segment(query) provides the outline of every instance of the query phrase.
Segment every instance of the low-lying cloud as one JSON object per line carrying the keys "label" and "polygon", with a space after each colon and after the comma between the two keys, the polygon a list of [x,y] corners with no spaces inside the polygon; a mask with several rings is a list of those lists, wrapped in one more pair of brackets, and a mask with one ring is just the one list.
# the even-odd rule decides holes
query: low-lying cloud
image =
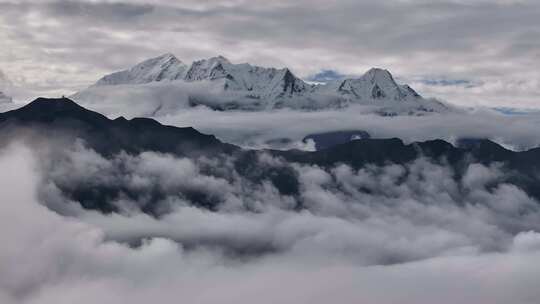
{"label": "low-lying cloud", "polygon": [[[183,127],[193,127],[204,133],[216,135],[221,140],[242,146],[256,148],[302,149],[309,148],[301,141],[306,135],[331,131],[354,130],[365,130],[374,138],[387,138],[396,137],[408,142],[441,139],[451,142],[461,138],[488,138],[510,149],[521,150],[538,147],[540,143],[540,134],[536,131],[540,120],[538,112],[525,112],[520,115],[506,115],[493,110],[484,108],[468,109],[451,107],[452,111],[421,116],[400,115],[393,117],[385,117],[375,114],[381,107],[377,105],[357,105],[342,109],[319,109],[315,111],[302,111],[290,109],[259,111],[214,111],[204,106],[190,107],[190,97],[205,94],[216,103],[224,102],[226,97],[213,94],[205,83],[190,85],[180,82],[157,82],[148,85],[96,87],[74,97],[75,101],[92,110],[102,113],[110,118],[115,118],[119,116],[132,117],[151,117],[165,124]],[[395,111],[400,111],[400,105],[395,105]]]}
{"label": "low-lying cloud", "polygon": [[[368,132],[373,138],[399,138],[408,143],[418,141],[441,139],[454,143],[461,138],[488,138],[510,149],[523,150],[539,147],[540,143],[540,136],[537,131],[537,127],[540,122],[540,117],[536,112],[517,116],[505,115],[486,109],[479,109],[474,111],[416,116],[383,117],[372,113],[374,108],[359,106],[340,110],[328,110],[307,112],[288,110],[282,110],[266,112],[222,112],[210,111],[204,108],[176,111],[154,118],[165,124],[180,126],[192,126],[204,133],[213,134],[224,141],[247,147],[260,148],[302,148],[300,141],[309,134],[346,130],[362,130]],[[283,138],[290,139],[291,145],[283,147],[272,145],[272,141]]]}
{"label": "low-lying cloud", "polygon": [[[408,165],[368,166],[357,171],[343,165],[327,170],[310,166],[296,166],[301,186],[300,197],[282,197],[268,182],[259,187],[243,188],[238,176],[210,174],[203,169],[210,160],[192,160],[148,152],[138,155],[121,154],[111,159],[104,158],[79,143],[53,158],[54,148],[36,154],[20,144],[2,150],[0,157],[0,182],[3,186],[0,208],[0,239],[4,248],[0,254],[0,299],[4,303],[105,303],[161,301],[212,303],[254,302],[263,303],[326,303],[330,301],[342,303],[374,302],[381,303],[455,303],[535,303],[540,297],[534,281],[540,273],[540,206],[516,186],[497,182],[505,173],[502,167],[471,164],[462,178],[455,181],[451,169],[419,159]],[[77,202],[70,201],[58,190],[69,184],[75,186],[88,182],[118,185],[124,183],[147,190],[157,186],[165,193],[169,211],[158,217],[141,213],[136,202],[123,201],[123,210],[108,215],[80,208]],[[198,208],[181,196],[184,190],[203,187],[208,192],[228,198],[214,211]],[[303,200],[303,211],[296,210],[294,200]],[[266,162],[278,164],[280,160],[268,158]]]}

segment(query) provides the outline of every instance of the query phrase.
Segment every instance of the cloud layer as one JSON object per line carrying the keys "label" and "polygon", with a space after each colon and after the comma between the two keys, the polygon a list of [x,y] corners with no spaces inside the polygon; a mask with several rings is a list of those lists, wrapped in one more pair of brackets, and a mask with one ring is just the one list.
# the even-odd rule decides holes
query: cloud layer
{"label": "cloud layer", "polygon": [[[25,88],[27,92],[18,94],[21,100],[30,96],[67,94],[85,87],[106,73],[128,67],[143,59],[170,51],[186,61],[222,54],[236,61],[277,67],[288,66],[301,76],[306,77],[331,68],[342,74],[359,74],[374,66],[387,68],[425,95],[447,99],[458,104],[536,107],[540,91],[538,70],[530,68],[538,64],[539,19],[540,5],[535,1],[429,1],[381,1],[377,2],[342,0],[329,3],[325,1],[275,1],[270,5],[264,1],[185,1],[174,3],[167,1],[85,1],[81,0],[13,1],[0,1],[0,37],[5,47],[0,50],[0,66],[16,84]],[[437,85],[449,79],[454,85]]]}
{"label": "cloud layer", "polygon": [[[221,100],[229,101],[228,96],[217,97],[209,94],[210,90],[204,83],[193,85],[186,85],[181,82],[159,82],[145,85],[128,85],[108,87],[95,87],[72,98],[88,109],[102,113],[112,119],[122,116],[129,118],[138,117],[151,117],[164,124],[182,127],[193,127],[204,133],[215,135],[223,141],[247,147],[258,148],[290,149],[295,148],[304,149],[311,148],[300,141],[307,135],[332,131],[353,130],[365,130],[374,138],[387,138],[398,137],[406,142],[442,139],[452,143],[461,138],[487,138],[497,142],[510,149],[523,150],[540,146],[540,135],[537,131],[537,127],[540,122],[540,114],[536,111],[503,113],[486,108],[466,109],[453,106],[451,111],[421,116],[400,115],[393,117],[384,117],[373,114],[383,108],[379,105],[362,105],[350,106],[344,109],[326,109],[314,111],[298,111],[289,109],[253,112],[247,111],[213,111],[203,106],[195,107],[189,106],[190,96],[202,96],[217,102]],[[398,113],[408,113],[396,105],[389,109]]]}
{"label": "cloud layer", "polygon": [[[293,210],[292,198],[280,197],[270,185],[242,190],[234,177],[212,178],[201,170],[201,160],[190,160],[152,153],[106,159],[79,145],[68,150],[61,159],[43,157],[55,151],[42,149],[38,154],[20,145],[13,145],[2,150],[0,157],[0,182],[5,187],[0,196],[0,239],[4,248],[0,254],[0,299],[4,303],[108,303],[182,300],[188,302],[211,303],[255,302],[264,303],[325,303],[332,301],[343,303],[373,302],[382,303],[456,303],[535,303],[540,297],[534,280],[540,273],[539,205],[519,189],[507,184],[491,185],[506,173],[498,166],[470,165],[462,179],[455,181],[449,169],[420,159],[407,166],[369,167],[356,171],[341,165],[327,172],[317,167],[301,166],[296,168],[300,177],[305,210],[301,212]],[[124,202],[124,212],[107,215],[80,209],[75,202],[68,202],[55,186],[64,183],[79,184],[90,181],[101,183],[129,183],[134,187],[148,188],[158,185],[170,196],[165,200],[175,208],[160,218],[148,216],[128,206],[137,202]],[[209,193],[219,189],[219,195],[229,196],[229,200],[214,212],[192,207],[179,193],[193,187],[205,187]],[[50,160],[55,160],[54,170],[50,170]],[[118,175],[119,166],[128,171]],[[279,161],[269,158],[267,162],[274,163]]]}

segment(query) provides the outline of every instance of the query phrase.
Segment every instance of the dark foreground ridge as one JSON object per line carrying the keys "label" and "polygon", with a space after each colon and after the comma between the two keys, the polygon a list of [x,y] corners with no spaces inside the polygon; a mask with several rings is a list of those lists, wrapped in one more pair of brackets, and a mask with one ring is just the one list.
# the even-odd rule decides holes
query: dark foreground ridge
{"label": "dark foreground ridge", "polygon": [[[292,167],[293,163],[316,165],[324,168],[333,167],[342,163],[357,169],[367,165],[406,164],[423,157],[435,163],[447,164],[453,168],[459,177],[471,162],[477,162],[488,165],[500,162],[508,172],[505,182],[510,182],[520,187],[533,197],[540,198],[540,148],[522,152],[510,151],[491,141],[479,139],[463,141],[458,148],[442,140],[435,140],[405,144],[399,139],[374,139],[366,138],[352,141],[315,152],[297,151],[247,150],[220,141],[212,135],[203,134],[192,128],[181,128],[163,125],[154,120],[145,118],[136,118],[128,120],[122,117],[112,120],[98,113],[85,109],[68,98],[52,99],[39,98],[29,104],[18,109],[0,114],[0,141],[3,145],[16,138],[31,138],[28,143],[34,146],[44,142],[59,141],[67,145],[81,139],[87,147],[108,158],[122,152],[135,155],[147,151],[171,154],[176,156],[193,158],[204,157],[221,160],[223,162],[232,160],[235,169],[242,177],[255,183],[269,181],[279,190],[280,194],[294,196],[299,193],[299,185],[295,171]],[[83,185],[76,189],[61,189],[85,207],[108,212],[115,211],[115,208],[104,203],[117,195],[126,194],[124,189],[87,189]],[[192,203],[212,210],[219,202],[206,197],[203,193],[188,193]],[[261,161],[262,154],[268,154],[282,160],[279,165]],[[151,205],[145,210],[151,213],[155,212]],[[158,195],[155,200],[161,199]]]}
{"label": "dark foreground ridge", "polygon": [[27,105],[15,110],[0,114],[0,126],[4,131],[15,128],[23,128],[32,130],[46,136],[57,136],[60,130],[66,137],[76,137],[82,139],[92,148],[102,154],[108,155],[124,151],[131,153],[136,153],[146,151],[157,151],[187,156],[195,155],[202,152],[229,153],[237,148],[233,146],[222,143],[213,136],[203,134],[190,127],[180,128],[162,125],[155,120],[144,118],[136,118],[128,120],[122,117],[112,120],[99,113],[88,110],[80,106],[68,98],[51,99],[39,98]]}

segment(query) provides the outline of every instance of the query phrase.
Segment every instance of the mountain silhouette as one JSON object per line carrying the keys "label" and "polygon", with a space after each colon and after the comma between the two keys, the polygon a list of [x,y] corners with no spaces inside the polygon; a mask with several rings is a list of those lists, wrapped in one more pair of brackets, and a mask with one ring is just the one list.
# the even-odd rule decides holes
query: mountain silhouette
{"label": "mountain silhouette", "polygon": [[[212,135],[203,134],[190,127],[184,128],[163,125],[154,120],[145,118],[136,118],[129,120],[122,117],[112,120],[103,115],[84,108],[67,98],[50,99],[40,98],[18,109],[0,114],[0,142],[4,143],[25,135],[31,134],[30,145],[41,141],[60,140],[70,143],[80,139],[90,148],[107,158],[122,152],[135,155],[139,153],[150,151],[191,158],[205,157],[222,160],[221,164],[231,161],[240,176],[256,184],[260,184],[266,181],[271,182],[282,195],[295,196],[299,194],[299,183],[297,174],[292,165],[294,163],[330,168],[340,164],[346,164],[357,170],[369,164],[378,165],[395,164],[404,165],[422,157],[432,162],[450,166],[454,169],[457,178],[462,175],[469,163],[476,162],[488,165],[498,163],[508,172],[502,182],[513,183],[535,198],[540,198],[540,177],[537,173],[540,169],[540,149],[518,152],[508,150],[494,142],[484,139],[464,139],[459,142],[457,147],[442,140],[435,140],[406,144],[398,138],[382,139],[365,138],[350,141],[313,152],[294,150],[285,151],[265,150],[248,150],[222,142]],[[78,201],[86,208],[109,212],[116,211],[115,207],[106,202],[116,197],[121,193],[135,199],[144,193],[131,193],[126,189],[118,189],[113,186],[105,189],[96,189],[80,184],[77,189],[61,189],[72,199]],[[206,194],[194,192],[184,194],[193,204],[212,209],[221,202],[215,201]],[[262,155],[270,155],[280,160],[278,164],[270,164],[260,160]],[[151,204],[144,210],[152,214],[158,213]],[[164,199],[157,193],[153,200]]]}

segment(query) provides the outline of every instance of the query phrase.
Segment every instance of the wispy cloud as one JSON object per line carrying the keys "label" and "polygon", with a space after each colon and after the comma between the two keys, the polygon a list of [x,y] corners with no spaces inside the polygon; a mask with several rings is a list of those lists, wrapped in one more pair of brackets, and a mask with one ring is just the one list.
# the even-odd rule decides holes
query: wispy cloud
{"label": "wispy cloud", "polygon": [[222,54],[237,62],[247,61],[264,66],[288,66],[300,76],[314,75],[322,70],[337,70],[344,74],[358,75],[374,66],[387,68],[402,78],[422,77],[431,80],[443,74],[447,79],[466,79],[483,85],[472,88],[464,86],[459,90],[442,90],[440,86],[425,84],[419,88],[420,93],[444,98],[456,103],[535,107],[540,90],[538,70],[530,68],[538,64],[538,17],[540,6],[536,1],[448,1],[435,3],[423,1],[384,1],[376,2],[342,0],[330,3],[322,1],[276,1],[271,5],[258,1],[214,1],[210,3],[157,1],[141,1],[119,2],[74,0],[70,1],[0,1],[1,40],[4,46],[0,52],[0,65],[15,82],[30,91],[27,95],[68,93],[85,87],[106,73],[130,66],[143,59],[166,52],[172,52],[185,61]]}

